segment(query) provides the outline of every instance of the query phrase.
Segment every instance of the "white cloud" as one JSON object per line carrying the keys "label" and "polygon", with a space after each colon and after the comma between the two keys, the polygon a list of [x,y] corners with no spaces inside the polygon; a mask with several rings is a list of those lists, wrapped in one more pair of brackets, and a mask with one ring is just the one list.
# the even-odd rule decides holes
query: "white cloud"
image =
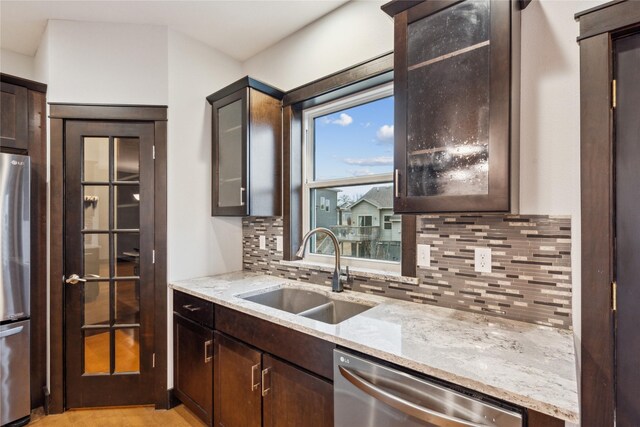
{"label": "white cloud", "polygon": [[357,169],[351,170],[349,171],[352,177],[358,177],[372,175],[375,173],[371,171],[371,170],[367,168],[362,168],[364,169]]}
{"label": "white cloud", "polygon": [[350,165],[365,166],[376,166],[393,165],[393,156],[377,156],[379,157],[363,158],[345,158],[344,161],[345,163]]}
{"label": "white cloud", "polygon": [[383,125],[383,126],[379,128],[376,134],[379,140],[386,140],[393,139],[394,133],[394,125]]}
{"label": "white cloud", "polygon": [[342,126],[347,126],[353,122],[353,118],[347,114],[345,113],[341,113],[338,119],[333,120],[332,123],[335,124]]}

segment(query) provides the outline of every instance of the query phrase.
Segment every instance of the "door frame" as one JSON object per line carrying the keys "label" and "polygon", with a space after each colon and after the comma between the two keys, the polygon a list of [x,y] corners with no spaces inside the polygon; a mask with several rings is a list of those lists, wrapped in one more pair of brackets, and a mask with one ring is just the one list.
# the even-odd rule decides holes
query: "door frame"
{"label": "door frame", "polygon": [[615,346],[613,301],[615,216],[614,183],[614,138],[612,96],[613,60],[613,40],[621,34],[640,29],[640,8],[631,0],[616,0],[576,14],[575,18],[580,23],[580,34],[578,40],[580,47],[580,75],[581,201],[582,243],[581,248],[582,296],[581,309],[581,398],[580,416],[583,427],[596,427],[614,424],[615,406]]}
{"label": "door frame", "polygon": [[50,103],[50,222],[49,226],[50,238],[50,391],[48,408],[50,413],[62,413],[65,409],[64,356],[64,288],[63,284],[64,238],[63,222],[64,196],[64,132],[66,120],[83,120],[153,122],[155,131],[154,206],[155,220],[154,229],[155,262],[153,266],[155,279],[154,296],[155,303],[154,338],[155,365],[153,391],[153,400],[157,409],[168,409],[169,397],[167,387],[167,257],[167,106],[115,105]]}

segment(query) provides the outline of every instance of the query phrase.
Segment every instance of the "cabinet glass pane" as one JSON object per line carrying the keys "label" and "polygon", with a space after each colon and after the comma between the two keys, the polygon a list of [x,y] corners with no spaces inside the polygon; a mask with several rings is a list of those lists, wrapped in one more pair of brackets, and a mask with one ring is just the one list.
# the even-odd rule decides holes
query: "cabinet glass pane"
{"label": "cabinet glass pane", "polygon": [[109,282],[86,282],[84,285],[84,325],[108,325],[109,323],[110,302],[109,293]]}
{"label": "cabinet glass pane", "polygon": [[85,137],[83,146],[84,150],[83,155],[83,181],[102,182],[109,182],[109,137]]}
{"label": "cabinet glass pane", "polygon": [[84,373],[89,374],[110,374],[110,329],[99,329],[97,330],[84,330]]}
{"label": "cabinet glass pane", "polygon": [[138,372],[140,368],[139,339],[139,330],[136,328],[127,328],[125,329],[117,329],[115,332],[115,372]]}
{"label": "cabinet glass pane", "polygon": [[115,276],[120,277],[139,276],[139,233],[116,233],[114,237],[115,265]]}
{"label": "cabinet glass pane", "polygon": [[242,155],[242,100],[238,100],[217,110],[218,118],[218,206],[222,207],[233,206],[240,206],[244,195],[241,194],[242,188],[242,166],[243,162]]}
{"label": "cabinet glass pane", "polygon": [[115,298],[116,302],[115,309],[115,324],[138,324],[140,311],[139,282],[136,280],[127,280],[125,281],[117,281],[115,285]]}
{"label": "cabinet glass pane", "polygon": [[105,185],[100,186],[86,185],[83,188],[83,201],[84,223],[84,230],[109,230],[109,186]]}
{"label": "cabinet glass pane", "polygon": [[114,138],[114,148],[115,152],[114,161],[114,181],[139,181],[139,138]]}
{"label": "cabinet glass pane", "polygon": [[114,192],[115,203],[114,216],[114,224],[116,229],[140,229],[140,192],[139,185],[114,185]]}
{"label": "cabinet glass pane", "polygon": [[109,278],[110,274],[109,267],[109,234],[84,234],[84,274],[85,276]]}
{"label": "cabinet glass pane", "polygon": [[[490,64],[490,47],[488,43],[476,44],[480,37],[476,33],[486,36],[484,31],[462,32],[457,39],[454,33],[443,39],[449,40],[449,47],[441,40],[436,43],[434,53],[428,54],[420,44],[432,45],[431,40],[413,41],[408,50],[420,50],[415,56],[421,60],[433,55],[453,53],[444,57],[437,57],[409,68],[408,89],[408,111],[419,111],[420,114],[409,115],[407,121],[407,193],[408,197],[483,195],[488,194],[488,187]],[[428,25],[430,19],[447,29],[447,15],[454,21],[464,18],[477,25],[489,26],[488,11],[488,2],[465,2],[412,24],[420,26]],[[470,9],[469,13],[459,13],[465,8]]]}
{"label": "cabinet glass pane", "polygon": [[450,54],[484,43],[488,42],[490,34],[490,0],[468,0],[410,24],[407,29],[408,51],[408,63],[409,67]]}

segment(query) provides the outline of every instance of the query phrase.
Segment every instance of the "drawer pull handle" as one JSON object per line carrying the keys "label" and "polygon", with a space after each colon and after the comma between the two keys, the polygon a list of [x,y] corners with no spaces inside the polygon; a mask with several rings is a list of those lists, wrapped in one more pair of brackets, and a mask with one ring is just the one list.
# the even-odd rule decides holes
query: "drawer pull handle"
{"label": "drawer pull handle", "polygon": [[260,383],[256,383],[256,379],[257,375],[256,375],[260,367],[260,366],[259,362],[258,364],[252,366],[251,371],[251,391],[253,391],[257,390]]}
{"label": "drawer pull handle", "polygon": [[265,388],[266,382],[266,376],[269,374],[270,370],[271,369],[267,368],[262,371],[262,395],[263,397],[267,395],[271,388],[272,387]]}
{"label": "drawer pull handle", "polygon": [[193,307],[193,305],[191,304],[187,304],[182,306],[185,309],[191,312],[195,312],[201,310],[202,307]]}
{"label": "drawer pull handle", "polygon": [[209,340],[205,342],[204,349],[204,363],[209,363],[212,359],[211,350],[213,342],[213,340]]}

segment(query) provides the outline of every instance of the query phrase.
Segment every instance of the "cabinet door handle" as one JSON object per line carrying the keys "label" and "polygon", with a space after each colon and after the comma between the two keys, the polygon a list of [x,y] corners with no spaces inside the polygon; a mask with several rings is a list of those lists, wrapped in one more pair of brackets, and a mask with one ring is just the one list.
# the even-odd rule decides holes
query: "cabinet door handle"
{"label": "cabinet door handle", "polygon": [[265,388],[266,383],[266,379],[267,375],[269,375],[270,370],[271,369],[267,368],[262,371],[262,395],[263,397],[267,395],[271,388],[270,386],[267,388]]}
{"label": "cabinet door handle", "polygon": [[395,168],[394,177],[395,196],[397,199],[399,196],[399,170]]}
{"label": "cabinet door handle", "polygon": [[213,342],[213,340],[209,340],[204,343],[204,363],[209,363],[212,359],[211,350]]}
{"label": "cabinet door handle", "polygon": [[252,366],[251,371],[251,391],[253,391],[257,390],[260,384],[256,382],[257,372],[259,371],[260,367],[260,363],[257,364]]}
{"label": "cabinet door handle", "polygon": [[187,304],[182,306],[185,309],[191,312],[195,312],[201,310],[201,307],[193,307],[193,305],[191,304]]}
{"label": "cabinet door handle", "polygon": [[244,200],[244,196],[245,188],[244,187],[240,187],[240,206],[244,206],[245,204]]}

